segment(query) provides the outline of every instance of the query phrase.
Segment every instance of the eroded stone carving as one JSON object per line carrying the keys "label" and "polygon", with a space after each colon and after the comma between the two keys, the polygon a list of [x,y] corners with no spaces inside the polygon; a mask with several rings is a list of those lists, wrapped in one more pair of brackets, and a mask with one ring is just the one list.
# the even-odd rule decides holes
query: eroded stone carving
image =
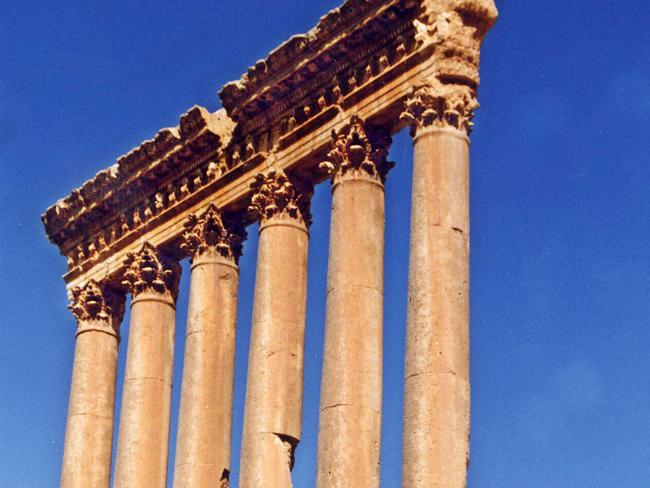
{"label": "eroded stone carving", "polygon": [[384,182],[388,171],[393,167],[394,163],[387,161],[388,152],[392,139],[388,130],[378,127],[373,127],[365,123],[363,119],[356,115],[351,118],[349,126],[338,132],[332,131],[333,149],[327,154],[328,160],[320,163],[319,168],[331,176],[333,184],[342,180],[363,177],[369,177]]}
{"label": "eroded stone carving", "polygon": [[311,224],[310,203],[310,198],[312,191],[311,186],[303,182],[291,181],[283,171],[278,169],[272,169],[265,173],[258,173],[250,187],[254,193],[248,210],[263,222],[273,218],[294,220],[307,226]]}
{"label": "eroded stone carving", "polygon": [[432,44],[436,46],[434,54],[437,78],[444,83],[461,83],[476,88],[479,82],[478,69],[480,54],[480,46],[487,31],[497,19],[497,10],[492,0],[423,0],[419,17],[414,22],[416,42],[421,45]]}
{"label": "eroded stone carving", "polygon": [[165,256],[161,253],[149,242],[145,242],[138,253],[133,252],[128,254],[124,264],[126,269],[123,275],[122,284],[127,287],[134,297],[145,291],[154,291],[161,294],[170,294],[175,300],[178,292],[178,284],[180,276],[180,268],[177,262]]}
{"label": "eroded stone carving", "polygon": [[119,323],[123,317],[124,309],[124,296],[108,289],[94,280],[90,280],[84,287],[76,287],[71,290],[72,296],[72,300],[68,307],[79,322],[84,321],[97,321],[95,320],[107,321],[112,320]]}
{"label": "eroded stone carving", "polygon": [[[122,215],[127,214],[132,222],[122,225],[122,234],[134,231],[177,202],[176,194],[182,199],[203,186],[203,172],[208,177],[208,160],[190,174],[193,187],[189,187],[186,172],[197,166],[195,162],[220,153],[230,140],[234,125],[223,110],[211,113],[201,107],[194,107],[181,117],[179,126],[161,130],[153,139],[146,141],[124,156],[108,169],[100,172],[92,179],[47,210],[42,219],[51,240],[59,246],[68,259],[69,267],[73,268],[89,260],[97,261],[102,250],[111,248],[115,241],[112,235],[107,236],[105,247],[98,249],[92,240],[97,240],[96,230],[112,226],[117,221],[121,222]],[[169,196],[166,200],[163,193],[152,191],[156,187],[168,188]],[[78,246],[86,248],[91,252],[78,253]]]}
{"label": "eroded stone carving", "polygon": [[199,216],[191,214],[184,224],[185,230],[180,247],[184,252],[193,258],[204,255],[209,257],[220,256],[237,261],[241,255],[243,241],[246,236],[246,232],[242,225],[225,224],[220,211],[214,204],[210,204],[207,210]]}
{"label": "eroded stone carving", "polygon": [[474,110],[479,107],[474,90],[466,86],[434,84],[427,82],[413,88],[405,104],[405,109],[400,116],[401,121],[410,125],[412,136],[419,129],[432,126],[437,127],[452,127],[463,131],[468,135],[471,131],[473,124],[472,119],[474,115]]}

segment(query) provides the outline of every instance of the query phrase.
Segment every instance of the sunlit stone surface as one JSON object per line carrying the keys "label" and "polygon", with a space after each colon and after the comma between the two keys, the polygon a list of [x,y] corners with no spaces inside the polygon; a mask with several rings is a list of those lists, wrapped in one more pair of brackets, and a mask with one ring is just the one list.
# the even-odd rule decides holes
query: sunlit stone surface
{"label": "sunlit stone surface", "polygon": [[183,375],[175,465],[174,487],[228,486],[231,458],[232,398],[239,255],[247,224],[261,222],[246,398],[240,487],[290,487],[296,446],[301,438],[309,202],[313,186],[332,178],[333,201],[317,472],[319,487],[378,488],[381,437],[384,180],[391,164],[385,160],[391,135],[408,125],[413,136],[414,148],[406,356],[403,475],[404,488],[464,488],[469,457],[469,139],[477,97],[481,42],[498,15],[492,0],[349,0],[324,16],[311,32],[291,38],[219,92],[223,108],[213,113],[197,105],[181,116],[178,126],[162,130],[49,208],[42,217],[48,237],[68,260],[65,279],[77,324],[77,338],[62,470],[62,487],[109,486],[119,328],[126,294],[132,296],[114,487],[156,488],[166,486],[176,300],[181,258],[193,259]]}

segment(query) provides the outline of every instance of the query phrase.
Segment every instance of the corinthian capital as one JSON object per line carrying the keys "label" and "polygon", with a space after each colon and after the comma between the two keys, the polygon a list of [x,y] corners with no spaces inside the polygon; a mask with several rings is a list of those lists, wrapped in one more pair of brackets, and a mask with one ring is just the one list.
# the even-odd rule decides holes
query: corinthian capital
{"label": "corinthian capital", "polygon": [[384,182],[387,173],[395,164],[387,160],[388,150],[392,140],[389,131],[379,127],[372,127],[356,115],[351,118],[350,125],[337,132],[332,130],[332,142],[333,148],[327,155],[328,160],[321,163],[319,167],[327,172],[332,178],[333,183],[346,179],[366,177]]}
{"label": "corinthian capital", "polygon": [[76,287],[71,290],[72,295],[72,299],[68,307],[78,321],[105,320],[115,319],[119,322],[122,318],[124,311],[124,296],[115,292],[108,290],[105,285],[100,284],[94,280],[90,280],[84,287]]}
{"label": "corinthian capital", "polygon": [[404,112],[400,115],[400,119],[411,127],[411,134],[414,135],[418,129],[429,127],[452,127],[470,134],[473,125],[472,121],[474,111],[479,106],[473,89],[466,86],[460,85],[448,85],[425,83],[414,88],[406,101]]}
{"label": "corinthian capital", "polygon": [[242,225],[226,225],[219,210],[214,204],[210,204],[207,210],[198,217],[194,214],[190,215],[184,224],[185,230],[182,238],[181,249],[193,258],[200,256],[214,257],[219,256],[237,261],[241,255],[243,241],[247,235]]}
{"label": "corinthian capital", "polygon": [[301,182],[290,180],[282,170],[272,169],[267,172],[257,174],[251,188],[254,193],[248,210],[255,215],[263,222],[273,218],[293,220],[306,226],[311,224],[310,199],[312,191],[311,185]]}
{"label": "corinthian capital", "polygon": [[153,291],[162,294],[169,294],[174,299],[177,297],[180,274],[180,267],[176,261],[166,257],[161,253],[149,242],[145,242],[140,250],[136,253],[133,252],[128,254],[124,264],[126,268],[123,277],[122,284],[127,287],[134,297],[145,291]]}

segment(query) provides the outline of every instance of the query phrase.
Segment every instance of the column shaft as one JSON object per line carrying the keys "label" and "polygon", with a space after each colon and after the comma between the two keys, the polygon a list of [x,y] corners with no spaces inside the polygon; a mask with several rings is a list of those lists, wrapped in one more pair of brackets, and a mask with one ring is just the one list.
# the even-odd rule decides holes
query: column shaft
{"label": "column shaft", "polygon": [[405,383],[404,461],[403,486],[410,488],[465,488],[469,450],[469,142],[464,132],[451,128],[424,127],[417,130],[415,134],[410,249],[408,314]]}
{"label": "column shaft", "polygon": [[305,323],[308,234],[305,226],[279,217],[262,223],[260,232],[246,398],[240,481],[240,488],[290,488],[292,484],[290,472],[293,466],[293,453],[301,435],[303,387],[303,358]]}
{"label": "column shaft", "polygon": [[109,487],[110,476],[114,414],[114,406],[118,348],[117,333],[111,334],[100,330],[111,328],[107,321],[103,321],[99,328],[95,328],[94,320],[79,323],[81,333],[77,336],[66,433],[61,482],[61,488]]}
{"label": "column shaft", "polygon": [[219,257],[199,257],[194,259],[192,270],[181,398],[174,478],[174,488],[216,488],[229,479],[231,451],[231,435],[237,302],[238,269],[233,260]]}
{"label": "column shaft", "polygon": [[133,300],[131,307],[131,318],[129,328],[129,339],[119,432],[116,472],[116,488],[142,487],[163,488],[166,484],[170,410],[173,367],[173,355],[175,312],[173,302],[156,293],[146,292]]}
{"label": "column shaft", "polygon": [[333,187],[327,297],[327,312],[318,443],[318,475],[317,486],[323,488],[377,488],[379,484],[379,468],[381,429],[383,280],[384,234],[384,191],[381,183],[370,178],[342,179]]}
{"label": "column shaft", "polygon": [[180,272],[177,264],[165,261],[153,246],[146,243],[138,254],[129,254],[124,284],[129,286],[134,296],[132,301],[125,377],[123,391],[116,465],[115,488],[164,488],[166,484],[171,393],[173,369],[173,355],[175,324],[175,300]]}

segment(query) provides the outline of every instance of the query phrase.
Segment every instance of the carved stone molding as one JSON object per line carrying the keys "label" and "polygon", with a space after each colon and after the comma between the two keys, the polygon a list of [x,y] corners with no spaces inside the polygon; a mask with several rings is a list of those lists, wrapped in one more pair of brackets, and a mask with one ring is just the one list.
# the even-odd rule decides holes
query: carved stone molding
{"label": "carved stone molding", "polygon": [[469,135],[472,129],[474,112],[479,106],[474,91],[468,87],[461,86],[434,84],[427,82],[414,88],[405,103],[405,109],[400,116],[400,120],[411,126],[411,135],[415,135],[418,129],[429,127],[452,127],[462,131]]}
{"label": "carved stone molding", "polygon": [[173,128],[162,129],[152,140],[145,141],[138,147],[118,159],[117,163],[100,173],[47,210],[42,219],[49,237],[68,258],[69,270],[81,265],[92,265],[113,252],[120,242],[141,231],[144,226],[228,171],[223,148],[230,140],[234,125],[223,110],[212,113],[201,107],[194,107],[181,117],[179,125]]}
{"label": "carved stone molding", "polygon": [[426,45],[435,45],[434,57],[436,62],[436,78],[444,83],[464,84],[476,89],[479,83],[479,69],[480,47],[486,33],[496,20],[498,13],[493,0],[421,0],[420,14],[414,21],[416,42],[421,46]]}
{"label": "carved stone molding", "polygon": [[71,290],[72,294],[72,300],[68,307],[78,321],[103,320],[115,319],[119,322],[122,319],[124,311],[124,296],[114,291],[107,289],[105,285],[100,284],[94,280],[90,280],[84,287],[76,287]]}
{"label": "carved stone molding", "polygon": [[271,219],[292,220],[308,227],[311,223],[310,200],[313,190],[310,184],[295,180],[291,181],[282,170],[272,169],[264,173],[258,173],[251,185],[253,192],[249,211],[264,223]]}
{"label": "carved stone molding", "polygon": [[328,152],[327,156],[328,160],[321,163],[318,167],[331,177],[334,184],[347,179],[368,178],[376,180],[383,183],[389,170],[393,167],[394,163],[387,161],[388,152],[392,139],[389,130],[379,127],[374,127],[367,124],[359,117],[355,115],[351,118],[350,125],[338,132],[332,131],[332,141],[333,149]]}
{"label": "carved stone molding", "polygon": [[170,296],[175,300],[177,296],[180,273],[180,267],[176,261],[163,255],[150,242],[145,242],[138,253],[129,253],[124,264],[126,269],[123,275],[122,284],[128,288],[134,298],[143,292],[150,291]]}
{"label": "carved stone molding", "polygon": [[207,210],[199,216],[191,214],[184,224],[185,230],[180,248],[193,259],[199,256],[214,257],[220,256],[237,262],[241,255],[243,242],[246,237],[246,232],[242,224],[225,224],[220,211],[214,204],[210,204]]}

